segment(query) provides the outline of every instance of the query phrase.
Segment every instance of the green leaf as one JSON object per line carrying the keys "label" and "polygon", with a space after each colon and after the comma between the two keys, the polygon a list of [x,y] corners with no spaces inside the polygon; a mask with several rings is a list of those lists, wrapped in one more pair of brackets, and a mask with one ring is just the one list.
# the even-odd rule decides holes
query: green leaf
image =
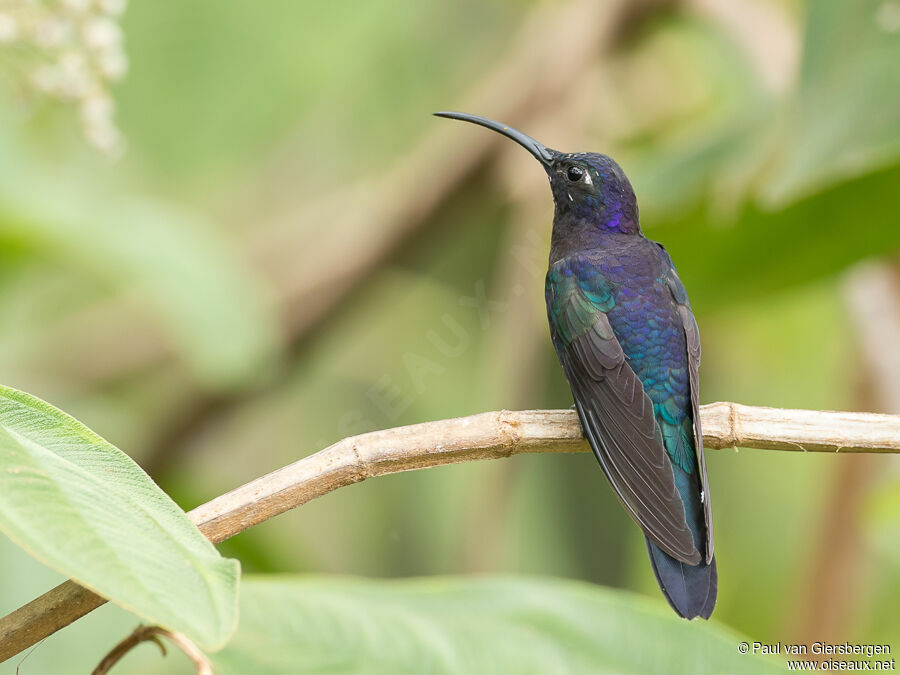
{"label": "green leaf", "polygon": [[345,673],[534,673],[544,675],[555,673],[724,673],[728,674],[782,672],[777,661],[739,654],[740,636],[714,623],[682,621],[661,603],[629,593],[568,581],[522,578],[432,579],[397,581],[375,581],[341,578],[248,578],[242,585],[240,626],[233,640],[213,658],[219,675],[254,672],[259,675],[312,672]]}
{"label": "green leaf", "polygon": [[788,107],[788,120],[774,170],[769,176],[761,195],[768,204],[781,205],[829,185],[892,165],[900,155],[900,99],[897,95],[897,64],[900,59],[900,40],[890,18],[891,4],[880,0],[867,0],[851,3],[840,0],[821,0],[808,3],[802,71],[797,89]]}
{"label": "green leaf", "polygon": [[[778,97],[758,96],[733,109],[721,122],[670,141],[649,146],[625,167],[634,182],[647,235],[668,247],[697,310],[703,311],[831,276],[864,258],[892,253],[900,246],[900,230],[896,226],[900,197],[895,189],[900,167],[900,97],[895,96],[896,64],[900,56],[900,39],[890,28],[885,3],[873,0],[858,3],[825,0],[805,4],[807,14],[801,72],[791,89]],[[712,80],[699,62],[695,71]]]}
{"label": "green leaf", "polygon": [[31,395],[0,385],[0,530],[42,562],[147,620],[187,634],[197,642],[211,649],[222,645],[235,628],[239,562],[223,558],[177,506],[129,457],[74,419]]}
{"label": "green leaf", "polygon": [[648,236],[665,244],[677,266],[695,307],[703,310],[726,306],[738,300],[754,298],[836,274],[859,260],[896,251],[900,244],[900,228],[896,227],[896,214],[900,206],[900,193],[893,189],[900,177],[900,164],[836,186],[774,212],[763,210],[751,204],[742,209],[737,223],[732,227],[716,226],[701,209],[685,213],[647,229]]}

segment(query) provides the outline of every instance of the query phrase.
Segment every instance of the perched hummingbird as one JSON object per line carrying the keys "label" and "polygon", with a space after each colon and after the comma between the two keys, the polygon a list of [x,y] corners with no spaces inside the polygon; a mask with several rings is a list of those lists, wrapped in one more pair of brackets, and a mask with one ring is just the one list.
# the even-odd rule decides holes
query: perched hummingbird
{"label": "perched hummingbird", "polygon": [[685,289],[664,246],[646,238],[640,228],[635,193],[621,168],[609,156],[593,153],[564,153],[548,148],[522,132],[483,117],[454,112],[440,112],[435,115],[478,124],[512,139],[530,152],[542,165],[548,175],[555,207],[545,294],[552,341],[574,397],[575,406],[585,434],[605,474],[625,509],[643,530],[653,571],[666,599],[680,616],[710,618],[717,597],[717,573],[714,555],[712,517],[700,426],[698,397],[699,333]]}

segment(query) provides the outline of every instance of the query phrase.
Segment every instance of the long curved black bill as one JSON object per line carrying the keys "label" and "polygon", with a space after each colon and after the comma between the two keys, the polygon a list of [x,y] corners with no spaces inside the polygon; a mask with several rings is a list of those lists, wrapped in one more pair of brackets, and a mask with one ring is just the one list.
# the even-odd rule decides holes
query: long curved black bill
{"label": "long curved black bill", "polygon": [[515,129],[485,117],[457,112],[435,112],[435,116],[464,121],[480,125],[497,132],[511,139],[522,146],[546,166],[552,165],[555,153],[533,138]]}

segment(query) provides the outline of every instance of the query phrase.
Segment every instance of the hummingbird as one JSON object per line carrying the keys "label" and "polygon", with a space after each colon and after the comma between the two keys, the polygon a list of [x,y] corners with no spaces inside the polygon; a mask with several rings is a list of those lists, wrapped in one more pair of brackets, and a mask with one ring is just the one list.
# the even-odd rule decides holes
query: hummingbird
{"label": "hummingbird", "polygon": [[626,174],[612,158],[598,153],[564,153],[549,148],[520,131],[487,118],[460,112],[437,112],[437,116],[474,123],[504,135],[528,150],[541,164],[548,177],[555,206],[545,296],[552,342],[569,385],[582,429],[604,473],[622,505],[643,531],[654,575],[668,603],[682,618],[710,617],[717,598],[717,570],[714,554],[713,525],[699,414],[700,334],[687,294],[665,247],[645,237],[640,227],[636,197]]}

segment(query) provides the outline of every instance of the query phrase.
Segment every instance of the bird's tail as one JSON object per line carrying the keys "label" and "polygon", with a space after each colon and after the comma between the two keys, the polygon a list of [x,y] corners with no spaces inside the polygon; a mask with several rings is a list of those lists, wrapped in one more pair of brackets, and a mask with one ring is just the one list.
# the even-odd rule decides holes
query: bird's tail
{"label": "bird's tail", "polygon": [[645,537],[653,571],[660,587],[668,602],[677,613],[688,620],[700,615],[704,620],[709,618],[715,605],[717,596],[717,571],[715,557],[708,565],[704,562],[694,566],[679,561],[670,556]]}

